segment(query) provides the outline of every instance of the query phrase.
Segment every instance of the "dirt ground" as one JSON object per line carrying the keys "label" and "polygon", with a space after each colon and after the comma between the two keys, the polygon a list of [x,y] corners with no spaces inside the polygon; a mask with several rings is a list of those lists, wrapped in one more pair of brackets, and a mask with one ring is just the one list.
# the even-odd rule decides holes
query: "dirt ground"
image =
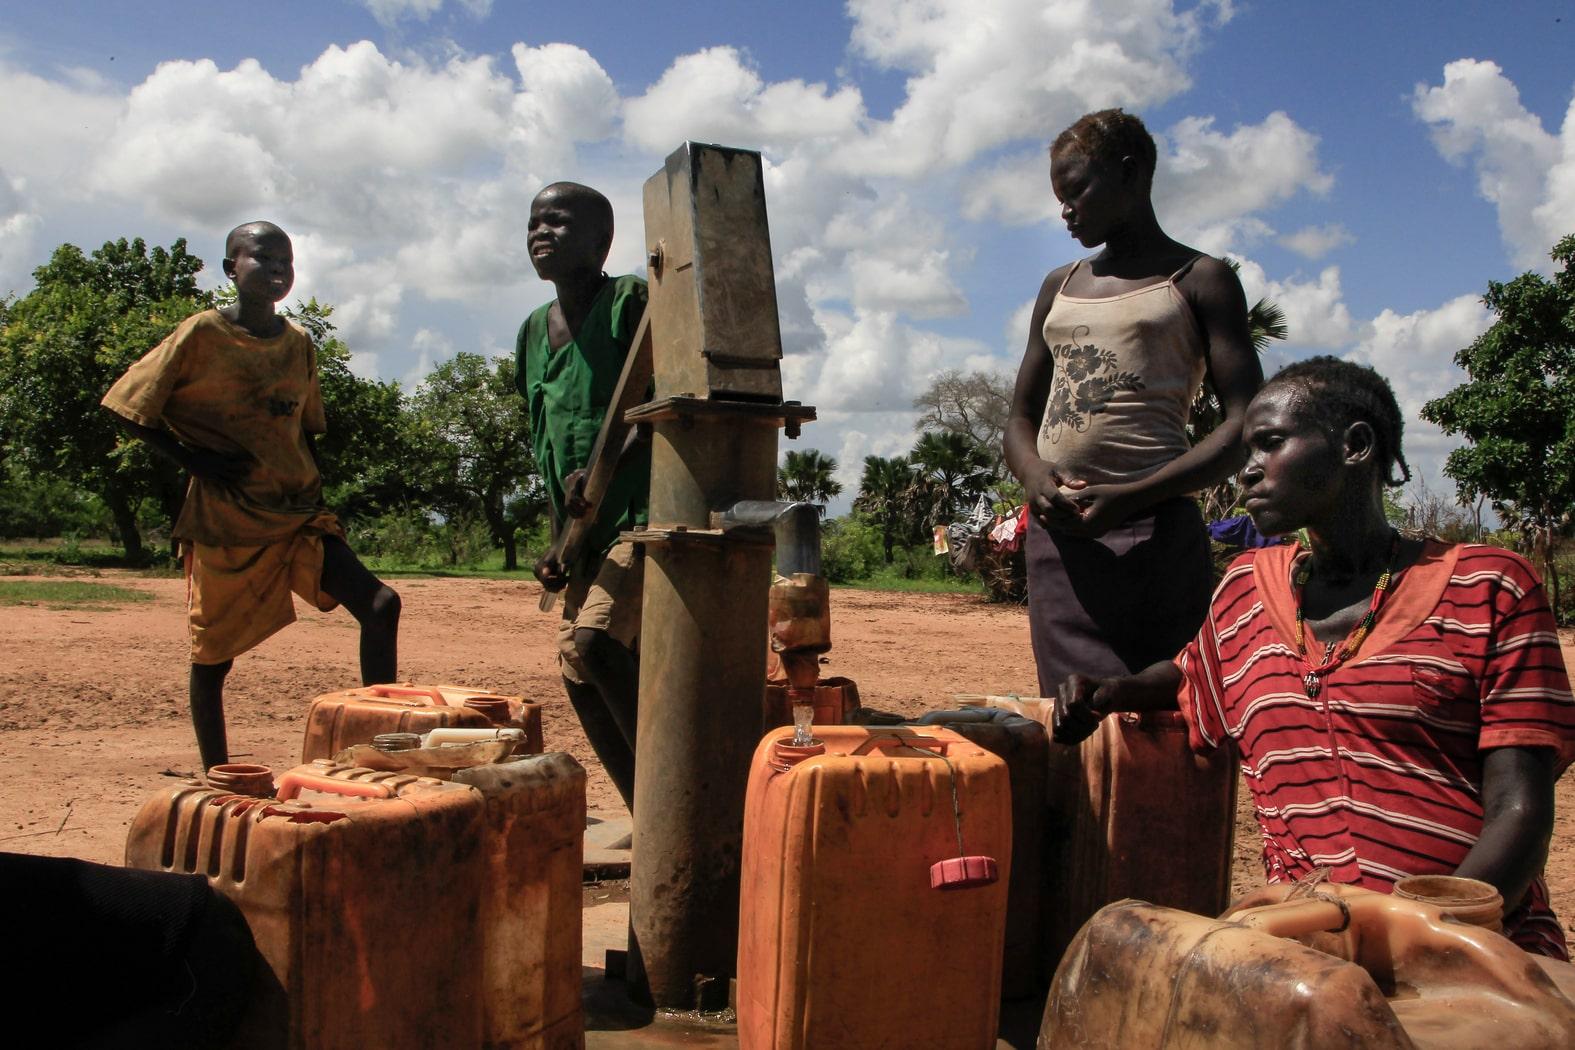
{"label": "dirt ground", "polygon": [[[8,776],[0,780],[0,850],[120,862],[126,826],[144,800],[198,763],[186,708],[187,670],[183,580],[106,575],[104,580],[148,591],[152,601],[100,610],[0,607],[0,748]],[[1021,608],[993,606],[969,596],[902,594],[834,590],[834,646],[825,672],[855,679],[865,706],[914,714],[946,706],[954,693],[1035,693],[1026,614]],[[554,614],[538,611],[539,587],[534,582],[432,578],[395,581],[403,599],[400,668],[409,680],[470,684],[542,700],[547,749],[569,751],[589,769],[589,805],[594,810],[619,808],[618,797],[588,747],[558,682],[552,641]],[[306,705],[317,694],[357,684],[355,622],[346,614],[304,610],[299,621],[236,662],[225,696],[232,758],[285,768],[298,760]],[[1558,788],[1559,817],[1547,870],[1555,908],[1575,931],[1575,779],[1564,777]],[[1237,824],[1236,883],[1243,888],[1257,879],[1257,831],[1244,797]],[[1565,661],[1575,668],[1575,633],[1564,635]]]}

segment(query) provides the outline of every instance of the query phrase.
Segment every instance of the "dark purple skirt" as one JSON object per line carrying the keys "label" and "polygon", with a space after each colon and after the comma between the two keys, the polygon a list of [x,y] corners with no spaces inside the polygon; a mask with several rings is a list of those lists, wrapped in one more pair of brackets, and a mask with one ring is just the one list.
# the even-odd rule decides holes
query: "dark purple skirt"
{"label": "dark purple skirt", "polygon": [[1195,636],[1205,617],[1212,589],[1210,550],[1200,511],[1193,499],[1171,499],[1092,540],[1051,533],[1031,518],[1026,545],[1031,636],[1042,696],[1050,697],[1070,672],[1100,677],[1133,674],[1158,661],[1171,659]]}

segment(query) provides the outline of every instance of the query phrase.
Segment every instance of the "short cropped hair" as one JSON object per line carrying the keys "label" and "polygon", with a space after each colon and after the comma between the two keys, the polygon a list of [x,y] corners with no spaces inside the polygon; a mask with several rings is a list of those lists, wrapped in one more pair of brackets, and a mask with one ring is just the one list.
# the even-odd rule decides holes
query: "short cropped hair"
{"label": "short cropped hair", "polygon": [[612,205],[607,197],[593,188],[582,184],[568,181],[560,181],[549,184],[538,191],[537,197],[549,191],[557,191],[562,197],[571,201],[577,206],[585,206],[587,217],[603,227],[610,243],[614,232],[614,213]]}
{"label": "short cropped hair", "polygon": [[1152,180],[1156,165],[1156,147],[1153,139],[1140,118],[1116,108],[1086,114],[1057,136],[1050,148],[1052,158],[1070,150],[1104,163],[1117,165],[1124,156],[1131,156],[1138,162],[1140,173]]}
{"label": "short cropped hair", "polygon": [[252,220],[240,224],[231,230],[225,240],[225,258],[229,259],[234,257],[237,244],[242,237],[250,235],[263,236],[288,236],[280,227],[273,223],[265,220]]}
{"label": "short cropped hair", "polygon": [[1409,482],[1411,474],[1402,451],[1403,418],[1390,383],[1373,368],[1325,355],[1319,355],[1288,365],[1269,379],[1261,389],[1290,388],[1306,395],[1298,399],[1298,410],[1306,413],[1332,434],[1342,433],[1351,424],[1360,421],[1368,423],[1376,435],[1380,479],[1386,486],[1397,487]]}

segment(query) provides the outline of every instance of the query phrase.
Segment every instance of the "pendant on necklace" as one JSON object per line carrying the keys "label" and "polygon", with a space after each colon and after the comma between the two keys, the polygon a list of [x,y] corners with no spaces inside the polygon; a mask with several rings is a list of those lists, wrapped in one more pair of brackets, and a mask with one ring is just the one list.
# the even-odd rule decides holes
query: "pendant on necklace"
{"label": "pendant on necklace", "polygon": [[1321,683],[1319,677],[1313,672],[1309,671],[1303,678],[1303,682],[1306,693],[1309,698],[1315,698],[1319,694],[1321,687]]}

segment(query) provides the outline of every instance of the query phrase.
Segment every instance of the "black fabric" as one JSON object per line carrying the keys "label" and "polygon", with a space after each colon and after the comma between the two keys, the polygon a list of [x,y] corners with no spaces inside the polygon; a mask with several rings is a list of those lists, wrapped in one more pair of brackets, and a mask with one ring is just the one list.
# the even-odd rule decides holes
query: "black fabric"
{"label": "black fabric", "polygon": [[0,895],[10,911],[6,941],[12,964],[3,987],[14,1017],[69,996],[76,1008],[49,1011],[42,1045],[85,1047],[207,1047],[222,1044],[244,1008],[260,961],[249,930],[237,907],[214,891],[204,877],[118,868],[74,859],[0,854]]}
{"label": "black fabric", "polygon": [[1156,662],[1173,658],[1195,636],[1207,612],[1213,582],[1209,546],[1200,511],[1191,499],[1172,499],[1156,506],[1151,513],[1129,520],[1094,540],[1052,533],[1031,518],[1026,542],[1031,634],[1041,695],[1049,698],[1070,672],[1100,677],[1133,674]]}

